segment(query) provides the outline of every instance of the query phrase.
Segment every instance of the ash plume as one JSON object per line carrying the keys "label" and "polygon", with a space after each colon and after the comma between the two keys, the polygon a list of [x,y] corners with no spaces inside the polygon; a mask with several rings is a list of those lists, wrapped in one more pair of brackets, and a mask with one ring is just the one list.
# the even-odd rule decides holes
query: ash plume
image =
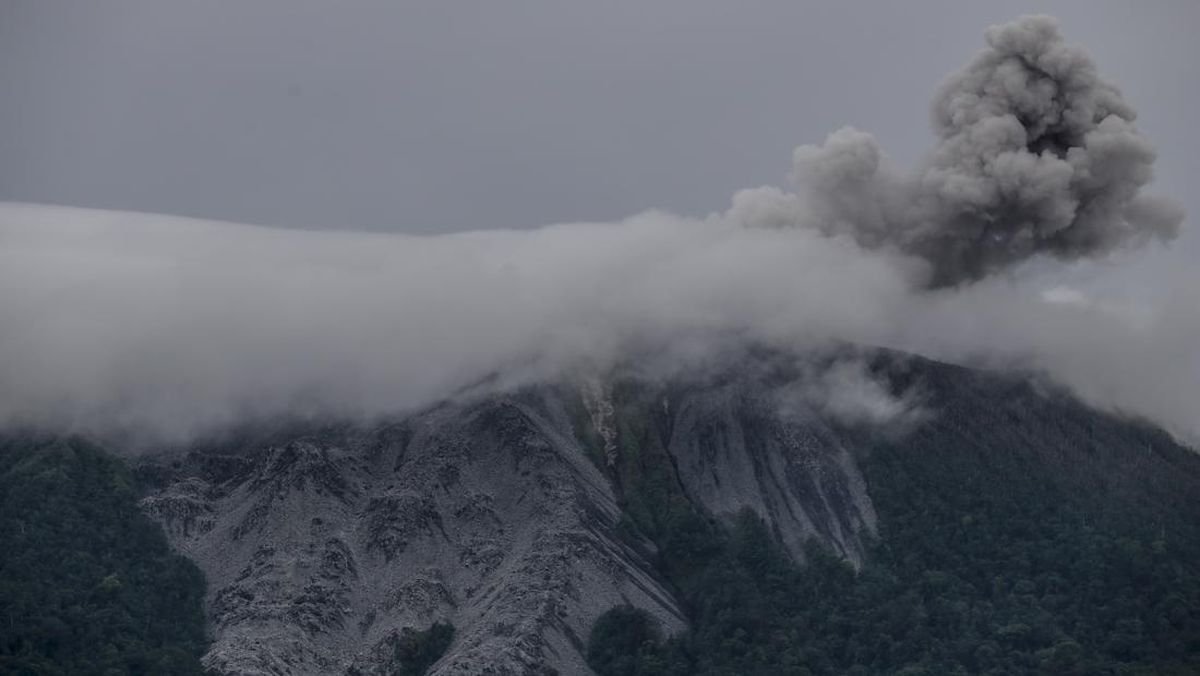
{"label": "ash plume", "polygon": [[944,82],[932,105],[932,123],[938,142],[924,163],[912,173],[890,168],[873,136],[848,127],[831,134],[822,146],[802,146],[794,152],[794,177],[801,189],[796,199],[769,189],[744,194],[734,205],[751,223],[804,224],[830,234],[846,234],[867,248],[893,248],[923,258],[931,267],[930,287],[947,286],[978,280],[1042,253],[1066,261],[1098,255],[1154,238],[1170,239],[1177,233],[1184,214],[1172,202],[1140,192],[1151,179],[1156,152],[1134,126],[1136,114],[1115,87],[1102,79],[1086,51],[1065,42],[1053,17],[1028,16],[986,31],[987,48]]}

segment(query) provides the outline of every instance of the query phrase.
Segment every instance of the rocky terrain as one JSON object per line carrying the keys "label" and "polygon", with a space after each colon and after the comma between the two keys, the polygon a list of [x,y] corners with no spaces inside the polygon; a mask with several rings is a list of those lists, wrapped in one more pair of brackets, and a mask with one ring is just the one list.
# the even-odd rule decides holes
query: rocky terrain
{"label": "rocky terrain", "polygon": [[208,578],[207,612],[214,641],[204,664],[220,674],[386,673],[398,633],[447,620],[457,629],[452,645],[430,674],[588,674],[584,654],[589,629],[600,613],[628,603],[648,611],[669,634],[685,627],[684,613],[651,564],[653,545],[622,520],[623,493],[649,453],[665,454],[684,493],[702,510],[721,519],[747,507],[760,514],[797,558],[805,541],[815,536],[854,562],[863,556],[861,535],[874,529],[875,515],[853,459],[840,434],[813,411],[784,411],[758,376],[668,385],[616,380],[550,385],[470,398],[383,423],[295,428],[231,439],[142,465],[154,488],[141,505],[163,525],[173,546],[197,562]]}
{"label": "rocky terrain", "polygon": [[[644,610],[667,636],[684,631],[691,616],[678,587],[669,582],[654,544],[674,527],[668,511],[675,509],[727,524],[748,510],[757,515],[793,560],[803,561],[813,540],[858,568],[865,563],[876,535],[888,537],[876,505],[906,510],[898,486],[940,480],[938,464],[920,469],[921,457],[949,453],[944,461],[965,464],[951,486],[995,473],[1002,495],[1020,495],[1034,477],[1068,497],[1083,490],[1150,510],[1188,510],[1198,482],[1193,454],[1154,429],[1088,408],[1034,382],[879,352],[791,363],[770,358],[745,358],[723,371],[664,378],[615,374],[464,396],[415,413],[372,423],[292,424],[240,432],[187,451],[143,458],[138,473],[147,487],[141,509],[162,525],[172,546],[195,561],[207,577],[206,617],[213,641],[203,664],[218,674],[397,674],[397,645],[440,622],[454,626],[449,647],[426,672],[433,674],[587,674],[588,634],[599,616],[626,603]],[[827,405],[846,393],[830,390],[829,378],[848,362],[861,371],[849,389],[869,411],[888,410],[888,420],[852,419]],[[867,463],[874,449],[889,449],[882,462]]]}

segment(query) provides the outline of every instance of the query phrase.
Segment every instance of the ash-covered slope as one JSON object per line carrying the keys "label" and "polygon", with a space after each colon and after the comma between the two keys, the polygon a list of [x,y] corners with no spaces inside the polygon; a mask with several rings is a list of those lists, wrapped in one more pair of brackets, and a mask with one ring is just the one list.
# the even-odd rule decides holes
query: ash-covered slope
{"label": "ash-covered slope", "polygon": [[670,634],[685,628],[684,613],[651,565],[655,547],[622,517],[621,504],[636,511],[644,503],[645,480],[673,466],[669,480],[699,511],[723,517],[749,506],[774,524],[780,537],[798,553],[804,540],[816,536],[857,561],[862,553],[860,533],[873,527],[874,515],[851,455],[825,422],[785,418],[758,377],[659,387],[636,380],[550,385],[444,405],[400,420],[364,427],[350,425],[278,432],[266,439],[211,444],[179,460],[142,467],[158,487],[143,502],[145,510],[163,524],[175,546],[197,562],[209,578],[208,611],[215,640],[205,664],[223,673],[384,673],[401,628],[448,621],[458,629],[452,647],[431,674],[588,672],[582,655],[591,625],[599,615],[620,603],[647,609]]}
{"label": "ash-covered slope", "polygon": [[209,578],[209,613],[216,638],[205,664],[223,673],[387,673],[398,630],[447,619],[457,628],[454,645],[433,673],[538,673],[546,665],[571,674],[585,671],[580,651],[593,618],[612,606],[629,602],[651,611],[667,628],[681,628],[683,616],[646,561],[614,533],[619,511],[611,489],[571,436],[571,423],[563,406],[548,392],[443,406],[401,421],[368,428],[329,428],[257,446],[191,454],[163,488],[144,500],[145,509],[163,522],[174,545],[196,560]]}
{"label": "ash-covered slope", "polygon": [[[141,470],[155,485],[142,507],[163,524],[173,545],[196,561],[208,577],[207,609],[214,641],[204,663],[219,673],[387,673],[397,668],[395,648],[404,631],[447,621],[457,629],[453,641],[429,674],[590,674],[585,658],[588,633],[598,617],[619,604],[646,610],[669,635],[686,632],[696,603],[673,577],[672,553],[660,550],[683,513],[726,524],[746,509],[759,515],[794,561],[804,559],[806,542],[815,541],[860,567],[870,555],[874,535],[897,532],[889,518],[905,509],[900,481],[1000,482],[1022,491],[1023,472],[1068,494],[1084,487],[1113,492],[1112,511],[1134,501],[1153,509],[1184,509],[1200,487],[1200,462],[1161,433],[1106,415],[1017,380],[890,354],[874,353],[796,362],[758,355],[716,374],[655,380],[632,376],[548,384],[451,402],[404,418],[375,424],[283,429],[264,436],[208,444],[179,459],[147,462]],[[889,393],[917,393],[924,412],[888,424],[849,423],[813,399],[790,396],[848,359]],[[939,460],[917,461],[924,447]],[[956,477],[939,476],[945,467],[955,467]]]}

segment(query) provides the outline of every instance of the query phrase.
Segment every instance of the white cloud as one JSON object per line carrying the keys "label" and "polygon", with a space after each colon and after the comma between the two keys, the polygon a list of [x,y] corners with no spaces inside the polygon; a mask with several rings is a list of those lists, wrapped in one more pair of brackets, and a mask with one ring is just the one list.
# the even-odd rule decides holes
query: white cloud
{"label": "white cloud", "polygon": [[619,223],[562,225],[527,231],[490,231],[431,237],[280,230],[158,216],[4,204],[0,211],[0,419],[103,431],[136,430],[183,437],[253,416],[319,411],[351,415],[384,413],[429,403],[491,374],[537,378],[583,364],[595,369],[640,352],[696,351],[717,335],[798,351],[843,342],[893,347],[952,361],[1039,368],[1095,404],[1147,416],[1183,434],[1200,433],[1200,308],[1188,290],[1199,288],[1191,270],[1162,270],[1163,293],[1140,305],[1138,321],[1066,292],[1006,276],[954,290],[925,291],[921,263],[801,229],[752,229],[720,216],[695,221],[652,212]]}

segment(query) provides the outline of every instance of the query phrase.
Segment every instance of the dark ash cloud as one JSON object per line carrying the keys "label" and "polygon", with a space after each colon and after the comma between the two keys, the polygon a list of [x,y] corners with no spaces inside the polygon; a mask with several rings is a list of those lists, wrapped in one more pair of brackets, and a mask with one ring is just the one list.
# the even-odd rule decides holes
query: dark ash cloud
{"label": "dark ash cloud", "polygon": [[[871,135],[848,127],[835,132],[820,146],[802,146],[795,151],[795,176],[801,196],[789,209],[774,212],[774,225],[801,223],[831,234],[845,233],[867,248],[891,247],[924,258],[931,266],[930,286],[944,286],[977,280],[1042,254],[1069,261],[1104,254],[1154,238],[1169,240],[1177,234],[1184,214],[1173,202],[1141,192],[1151,178],[1156,151],[1134,126],[1135,112],[1115,87],[1102,79],[1087,52],[1064,41],[1052,17],[1030,16],[987,30],[987,48],[944,83],[931,106],[937,143],[927,160],[912,173],[887,166],[884,153]],[[768,192],[761,196],[778,204],[780,195]]]}

